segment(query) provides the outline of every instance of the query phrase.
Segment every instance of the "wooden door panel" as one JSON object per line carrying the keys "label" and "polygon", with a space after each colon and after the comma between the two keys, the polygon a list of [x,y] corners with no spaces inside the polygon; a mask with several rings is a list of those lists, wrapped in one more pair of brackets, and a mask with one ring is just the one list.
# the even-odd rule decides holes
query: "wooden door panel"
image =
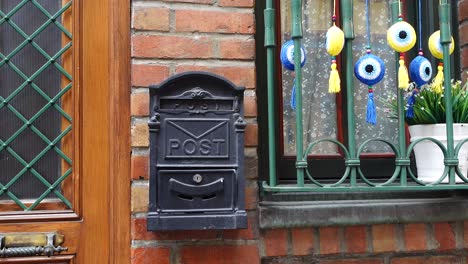
{"label": "wooden door panel", "polygon": [[[130,26],[130,1],[118,0],[86,1],[82,0],[61,0],[62,4],[73,1],[72,12],[62,13],[62,26],[73,29],[73,50],[62,55],[62,67],[73,74],[73,90],[62,97],[61,108],[73,116],[73,131],[61,140],[61,150],[72,158],[73,163],[61,161],[61,174],[73,167],[73,174],[60,183],[59,190],[70,202],[71,206],[67,206],[62,202],[53,197],[47,197],[31,210],[26,208],[34,204],[34,200],[21,199],[22,207],[11,200],[0,198],[0,233],[25,233],[32,232],[57,233],[64,236],[63,246],[69,250],[50,257],[42,257],[0,258],[0,263],[52,263],[56,264],[69,263],[78,264],[109,263],[130,263],[130,193],[129,176],[130,150],[129,137],[130,127],[129,101],[130,97],[129,80],[130,50],[129,46]],[[69,78],[61,77],[61,87],[67,86],[70,82]],[[62,120],[61,130],[67,129],[66,120]],[[67,44],[62,35],[62,46]],[[19,3],[24,0],[14,0]]]}
{"label": "wooden door panel", "polygon": [[39,257],[17,258],[12,258],[0,259],[0,263],[23,264],[75,264],[74,259],[75,259],[73,255],[68,255],[70,256],[65,256],[43,257]]}

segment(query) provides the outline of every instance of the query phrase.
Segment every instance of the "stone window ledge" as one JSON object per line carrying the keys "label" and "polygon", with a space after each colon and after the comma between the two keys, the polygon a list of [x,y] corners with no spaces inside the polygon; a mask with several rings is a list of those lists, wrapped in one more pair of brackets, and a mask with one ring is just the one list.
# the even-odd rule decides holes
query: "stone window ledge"
{"label": "stone window ledge", "polygon": [[[270,194],[259,203],[259,223],[261,228],[285,228],[315,226],[333,226],[401,223],[444,222],[468,220],[468,193],[447,191],[445,192],[431,192],[422,194],[406,193],[392,194],[382,198],[371,199],[371,196],[384,196],[380,194],[319,194],[315,195],[311,194]],[[313,200],[309,198],[321,198],[321,200]],[[345,197],[349,199],[339,199]]]}

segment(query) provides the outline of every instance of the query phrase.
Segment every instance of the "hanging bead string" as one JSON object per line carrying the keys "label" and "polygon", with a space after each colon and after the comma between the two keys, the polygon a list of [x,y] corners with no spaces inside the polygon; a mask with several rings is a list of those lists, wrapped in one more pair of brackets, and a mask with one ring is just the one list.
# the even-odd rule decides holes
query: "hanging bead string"
{"label": "hanging bead string", "polygon": [[[366,116],[366,121],[374,125],[376,124],[376,115],[374,99],[373,88],[370,84],[368,87],[368,98]],[[367,48],[366,53],[369,54],[371,53],[371,43],[370,22],[369,0],[366,0],[366,24],[367,44]]]}
{"label": "hanging bead string", "polygon": [[[337,20],[336,11],[336,0],[332,0],[333,4],[333,9],[332,22],[332,26],[335,26],[336,24],[336,18]],[[335,56],[331,56],[331,60],[332,64],[336,64],[336,58]]]}
{"label": "hanging bead string", "polygon": [[[406,117],[409,118],[414,118],[414,104],[416,99],[416,95],[420,92],[420,87],[417,86],[419,85],[414,85],[414,88],[409,97],[407,102],[407,106]],[[418,19],[418,42],[419,40],[418,47],[418,54],[419,56],[423,56],[422,42],[422,13],[421,0],[418,0],[418,10],[417,15]]]}
{"label": "hanging bead string", "polygon": [[[399,0],[398,3],[399,14],[398,17],[398,21],[403,21],[402,9],[401,4],[401,0]],[[404,62],[404,53],[402,52],[400,52],[399,56],[399,60]]]}
{"label": "hanging bead string", "polygon": [[[366,53],[369,54],[371,53],[371,38],[370,27],[370,23],[369,4],[369,0],[366,0],[366,6],[365,10],[366,14],[366,27],[367,43],[367,47]],[[373,94],[373,88],[369,84],[368,89],[369,95],[373,97],[372,92]]]}
{"label": "hanging bead string", "polygon": [[366,0],[366,25],[367,43],[367,47],[370,51],[371,47],[371,43],[370,28],[370,23],[369,6],[369,0]]}
{"label": "hanging bead string", "polygon": [[423,55],[422,43],[422,5],[421,0],[418,0],[418,28],[419,48],[419,55]]}

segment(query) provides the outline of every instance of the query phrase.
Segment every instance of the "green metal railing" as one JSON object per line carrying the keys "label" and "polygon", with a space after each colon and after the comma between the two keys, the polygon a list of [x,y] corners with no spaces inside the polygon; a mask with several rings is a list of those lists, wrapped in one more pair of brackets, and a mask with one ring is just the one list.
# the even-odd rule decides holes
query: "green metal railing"
{"label": "green metal railing", "polygon": [[[72,75],[63,68],[60,61],[65,52],[69,51],[72,46],[72,34],[60,23],[60,18],[66,11],[71,9],[72,1],[63,4],[58,11],[52,14],[36,0],[23,0],[7,13],[0,10],[0,25],[10,27],[24,39],[7,55],[0,51],[0,67],[7,67],[22,79],[22,83],[8,95],[4,97],[0,96],[0,110],[5,108],[13,114],[23,124],[8,138],[4,139],[0,138],[0,154],[5,151],[24,167],[15,175],[7,176],[9,182],[0,182],[0,196],[6,195],[25,211],[33,210],[47,197],[52,193],[65,204],[68,208],[72,208],[72,204],[60,191],[58,187],[72,172],[72,159],[60,149],[60,142],[72,131],[72,117],[62,107],[60,101],[64,95],[72,89]],[[12,186],[24,178],[28,172],[35,177],[46,189],[42,194],[27,205],[12,190]],[[68,168],[54,181],[50,182],[35,167],[42,158],[52,150],[66,163]],[[23,157],[14,148],[12,143],[16,140],[22,140],[21,135],[27,131],[32,131],[47,146],[29,161]],[[14,17],[26,5],[32,6],[41,12],[46,19],[33,33],[29,34],[14,22]],[[32,89],[47,102],[44,106],[29,119],[15,107],[13,101],[21,96],[26,96],[22,92],[27,89]],[[15,65],[13,58],[17,56],[23,56],[19,52],[30,46],[33,47],[39,54],[43,56],[46,62],[30,75],[26,74],[19,66]],[[62,83],[64,87],[55,95],[51,98],[36,82],[36,78],[53,66],[67,81]],[[50,138],[38,128],[35,122],[48,111],[53,109],[58,112],[64,121],[59,135],[54,138]],[[34,39],[52,25],[56,26],[64,36],[60,43],[65,43],[56,53],[51,56]],[[68,121],[68,125],[63,124]]]}
{"label": "green metal railing", "polygon": [[[280,192],[326,192],[426,190],[468,189],[468,179],[460,170],[458,166],[458,154],[462,146],[468,139],[462,141],[454,147],[452,107],[450,78],[444,78],[444,94],[446,109],[446,123],[447,147],[434,138],[423,138],[416,141],[407,146],[405,134],[405,124],[404,111],[405,103],[403,91],[395,86],[397,93],[398,121],[398,144],[396,145],[386,139],[376,138],[367,140],[358,146],[355,141],[356,129],[354,113],[352,43],[355,36],[353,26],[353,0],[340,0],[343,32],[345,33],[345,42],[344,53],[346,57],[344,68],[346,79],[346,87],[347,129],[348,137],[346,146],[335,139],[323,139],[310,143],[304,152],[303,150],[302,83],[302,67],[295,67],[296,107],[296,169],[297,179],[295,184],[278,184],[276,172],[275,151],[275,115],[274,108],[275,100],[274,96],[275,84],[274,79],[275,67],[274,63],[275,37],[275,11],[273,7],[273,0],[266,0],[265,19],[265,46],[267,51],[268,93],[269,151],[269,168],[270,176],[268,182],[263,182],[263,191]],[[336,144],[343,154],[345,161],[345,171],[341,178],[330,184],[325,184],[312,177],[307,165],[307,158],[309,154],[316,145],[323,142],[330,142]],[[410,169],[410,156],[415,145],[424,140],[428,140],[439,146],[443,153],[445,169],[439,179],[431,183],[422,182]],[[392,175],[385,181],[376,181],[364,174],[361,168],[360,156],[366,145],[372,142],[378,142],[388,145],[395,154],[395,169]],[[444,76],[450,76],[450,68],[449,45],[451,41],[450,24],[450,5],[447,0],[440,0],[439,5],[441,40],[443,50]],[[302,0],[291,0],[292,24],[292,37],[295,46],[294,53],[294,59],[295,65],[300,65],[300,51],[302,36]],[[399,9],[399,0],[392,0],[391,6],[392,12],[392,21],[397,22]],[[456,183],[457,176],[464,182]],[[442,182],[448,178],[448,183]]]}

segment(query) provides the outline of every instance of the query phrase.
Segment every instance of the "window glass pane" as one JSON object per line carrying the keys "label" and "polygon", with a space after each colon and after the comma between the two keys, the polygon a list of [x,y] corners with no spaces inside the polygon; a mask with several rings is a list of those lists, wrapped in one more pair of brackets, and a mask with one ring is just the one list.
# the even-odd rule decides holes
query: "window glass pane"
{"label": "window glass pane", "polygon": [[[371,40],[372,54],[378,56],[384,61],[386,69],[385,75],[382,81],[374,86],[374,98],[376,106],[377,116],[377,124],[374,126],[366,122],[366,112],[368,93],[367,86],[354,79],[356,127],[356,144],[362,144],[366,139],[377,138],[383,138],[397,143],[397,122],[387,117],[385,104],[381,101],[390,100],[396,96],[396,87],[397,83],[396,74],[395,53],[387,44],[386,34],[387,30],[391,25],[391,11],[389,1],[370,1],[370,9]],[[362,56],[366,54],[367,39],[366,32],[366,9],[364,0],[354,1],[354,24],[356,37],[353,42],[353,61],[355,62]],[[390,148],[382,144],[370,144],[364,150],[364,152],[391,152]]]}
{"label": "window glass pane", "polygon": [[[336,108],[335,95],[328,93],[328,79],[330,68],[330,57],[326,51],[325,42],[326,32],[331,25],[331,1],[325,0],[303,0],[304,10],[304,32],[303,45],[307,54],[307,60],[303,70],[303,106],[304,128],[304,147],[313,141],[323,138],[336,138],[337,131],[336,120]],[[283,88],[282,92],[283,98],[283,125],[284,147],[284,155],[295,155],[295,114],[290,105],[291,95],[294,77],[290,71],[283,69]],[[291,39],[290,35],[291,25],[290,1],[281,1],[281,15],[282,43]],[[312,154],[337,154],[337,149],[334,144],[323,143],[315,147]]]}
{"label": "window glass pane", "polygon": [[[68,175],[67,170],[71,168],[71,157],[61,150],[64,140],[71,137],[71,113],[64,110],[63,101],[64,97],[70,97],[71,79],[64,76],[69,74],[63,67],[63,57],[70,52],[71,39],[65,35],[62,23],[62,13],[69,8],[62,4],[62,0],[24,1],[10,0],[0,2],[1,18],[8,17],[0,22],[0,174],[0,200],[32,199],[52,197],[60,199],[62,176]],[[53,184],[55,189],[48,191]]]}

